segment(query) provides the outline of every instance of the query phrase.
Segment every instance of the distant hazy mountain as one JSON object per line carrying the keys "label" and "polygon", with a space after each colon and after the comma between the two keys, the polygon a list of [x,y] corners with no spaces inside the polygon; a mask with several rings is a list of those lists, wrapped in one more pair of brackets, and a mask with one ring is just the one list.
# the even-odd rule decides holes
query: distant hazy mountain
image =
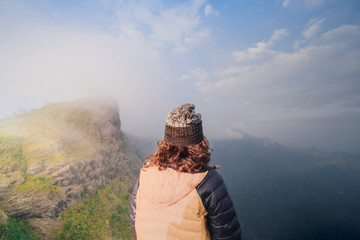
{"label": "distant hazy mountain", "polygon": [[275,143],[267,139],[261,139],[244,134],[242,139],[215,140],[211,142],[214,149],[212,160],[212,164],[217,164],[221,166],[219,170],[227,184],[230,193],[233,199],[242,226],[244,239],[269,239],[273,240],[284,239],[316,239],[320,240],[339,239],[360,239],[360,156],[342,153],[332,154],[321,152],[315,149],[298,149],[285,146]]}

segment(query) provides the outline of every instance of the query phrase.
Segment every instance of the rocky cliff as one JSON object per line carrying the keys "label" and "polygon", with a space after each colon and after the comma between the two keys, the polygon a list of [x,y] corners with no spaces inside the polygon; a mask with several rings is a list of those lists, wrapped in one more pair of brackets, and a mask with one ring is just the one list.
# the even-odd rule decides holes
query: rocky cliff
{"label": "rocky cliff", "polygon": [[99,189],[106,186],[109,181],[116,178],[121,182],[123,187],[129,188],[134,181],[137,170],[141,164],[141,160],[124,149],[122,134],[120,130],[121,125],[117,103],[112,98],[92,98],[53,104],[0,121],[0,209],[1,221],[6,221],[7,216],[23,219],[28,222],[30,227],[44,239],[54,239],[54,230],[62,224],[58,214],[65,210],[79,203],[85,194],[93,197]]}

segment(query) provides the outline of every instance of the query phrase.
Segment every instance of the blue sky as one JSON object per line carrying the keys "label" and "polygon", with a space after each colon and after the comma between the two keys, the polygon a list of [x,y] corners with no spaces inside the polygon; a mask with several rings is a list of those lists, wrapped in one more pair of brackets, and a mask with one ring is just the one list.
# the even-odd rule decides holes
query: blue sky
{"label": "blue sky", "polygon": [[92,0],[86,1],[46,1],[42,0],[24,1],[19,0],[9,1],[0,0],[0,119],[19,111],[40,107],[47,103],[101,95],[113,96],[119,103],[123,129],[127,132],[142,136],[162,137],[166,114],[175,107],[186,102],[192,102],[203,115],[205,134],[210,138],[241,137],[240,130],[259,137],[267,137],[284,144],[302,147],[314,146],[327,151],[344,151],[360,153],[360,2],[356,0],[256,0],[210,1],[203,0],[183,1],[163,1],[159,0],[137,1]]}

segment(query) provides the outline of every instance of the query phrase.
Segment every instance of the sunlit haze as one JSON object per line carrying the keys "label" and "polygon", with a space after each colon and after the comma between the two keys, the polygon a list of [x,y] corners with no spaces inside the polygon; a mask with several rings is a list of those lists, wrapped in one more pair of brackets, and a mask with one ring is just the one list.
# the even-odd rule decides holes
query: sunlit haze
{"label": "sunlit haze", "polygon": [[110,96],[118,101],[123,130],[128,133],[146,137],[162,138],[167,112],[187,101],[194,104],[203,117],[205,135],[211,138],[241,137],[241,131],[260,137],[267,137],[280,143],[297,147],[315,147],[327,151],[341,151],[360,153],[360,0],[240,0],[218,1],[195,0],[191,1],[148,0],[140,1],[91,0],[87,1],[0,0],[0,119],[22,111],[37,108],[49,103],[95,96]]}

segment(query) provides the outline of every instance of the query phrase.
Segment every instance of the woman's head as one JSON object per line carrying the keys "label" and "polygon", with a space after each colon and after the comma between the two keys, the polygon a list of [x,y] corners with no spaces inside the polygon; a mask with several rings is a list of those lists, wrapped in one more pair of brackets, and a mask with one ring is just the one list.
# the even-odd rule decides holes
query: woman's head
{"label": "woman's head", "polygon": [[181,172],[197,172],[207,166],[210,160],[211,153],[207,139],[203,136],[201,114],[195,112],[195,105],[187,103],[176,108],[169,113],[166,120],[164,139],[158,142],[158,150],[146,160],[147,162],[144,167],[157,165],[161,171],[169,167]]}

